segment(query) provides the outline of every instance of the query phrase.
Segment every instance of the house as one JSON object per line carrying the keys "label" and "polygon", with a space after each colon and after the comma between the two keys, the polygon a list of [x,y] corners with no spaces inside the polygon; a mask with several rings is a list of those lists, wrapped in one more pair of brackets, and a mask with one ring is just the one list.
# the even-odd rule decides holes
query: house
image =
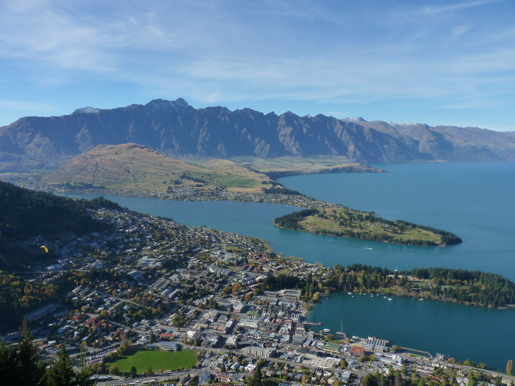
{"label": "house", "polygon": [[351,351],[351,355],[353,356],[360,357],[365,355],[365,349],[363,347],[355,346],[354,346]]}
{"label": "house", "polygon": [[200,385],[209,384],[212,378],[212,374],[208,371],[207,370],[198,374],[198,382]]}

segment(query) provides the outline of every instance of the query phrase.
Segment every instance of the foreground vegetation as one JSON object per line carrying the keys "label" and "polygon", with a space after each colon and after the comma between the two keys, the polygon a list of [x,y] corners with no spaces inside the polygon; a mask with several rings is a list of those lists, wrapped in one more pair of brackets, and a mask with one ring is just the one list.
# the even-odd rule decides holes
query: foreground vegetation
{"label": "foreground vegetation", "polygon": [[[36,385],[45,386],[54,386],[71,385],[80,386],[93,385],[94,381],[90,379],[93,374],[92,370],[81,363],[77,363],[70,358],[66,351],[66,346],[62,343],[57,359],[50,361],[45,361],[40,358],[38,346],[34,346],[32,336],[25,322],[21,329],[22,336],[20,344],[16,346],[7,346],[4,341],[0,341],[0,372],[2,379],[2,384],[9,385],[32,386]],[[77,364],[79,365],[76,371]]]}
{"label": "foreground vegetation", "polygon": [[393,221],[382,219],[373,213],[363,212],[342,207],[325,209],[313,208],[300,211],[274,219],[274,225],[283,228],[313,233],[373,241],[422,246],[442,246],[461,243],[462,241],[459,237],[449,232],[429,227],[422,226],[399,220]]}

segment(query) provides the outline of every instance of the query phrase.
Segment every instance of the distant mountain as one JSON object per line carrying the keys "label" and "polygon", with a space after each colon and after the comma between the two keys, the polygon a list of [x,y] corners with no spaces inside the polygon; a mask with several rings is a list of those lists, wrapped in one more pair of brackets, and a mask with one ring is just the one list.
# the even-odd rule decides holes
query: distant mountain
{"label": "distant mountain", "polygon": [[270,158],[292,155],[299,156],[336,155],[360,162],[451,161],[486,161],[515,160],[515,133],[505,133],[476,128],[464,128],[449,126],[430,127],[424,124],[396,124],[379,121],[367,122],[362,119],[338,119],[322,115],[300,117],[290,112],[279,115],[273,113],[265,114],[247,108],[233,111],[223,107],[193,108],[185,100],[167,101],[159,99],[144,105],[134,105],[112,109],[81,108],[69,115],[57,117],[24,117],[9,125],[0,128],[0,171],[17,171],[38,168],[55,168],[66,160],[102,144],[115,145],[126,143],[136,143],[170,156],[193,155],[220,158],[247,156]]}
{"label": "distant mountain", "polygon": [[250,192],[261,192],[263,188],[270,188],[278,184],[265,175],[229,160],[220,160],[214,159],[199,165],[195,165],[172,158],[138,144],[130,143],[118,145],[100,145],[89,151],[73,158],[57,169],[41,176],[37,179],[39,183],[68,191],[100,191],[106,190],[119,192],[126,191],[150,191],[158,193],[166,193],[169,188],[192,187],[202,190],[212,190],[218,188]]}

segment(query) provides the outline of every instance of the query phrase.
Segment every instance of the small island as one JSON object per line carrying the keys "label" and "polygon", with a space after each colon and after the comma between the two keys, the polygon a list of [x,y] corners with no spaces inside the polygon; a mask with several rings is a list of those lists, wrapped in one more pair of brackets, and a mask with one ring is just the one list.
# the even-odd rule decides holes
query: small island
{"label": "small island", "polygon": [[462,243],[461,238],[449,232],[429,227],[418,225],[401,220],[390,221],[379,217],[372,212],[361,212],[340,206],[336,208],[311,208],[295,212],[275,219],[274,225],[281,228],[304,231],[306,232],[341,237],[346,237],[364,240],[419,246],[444,246]]}

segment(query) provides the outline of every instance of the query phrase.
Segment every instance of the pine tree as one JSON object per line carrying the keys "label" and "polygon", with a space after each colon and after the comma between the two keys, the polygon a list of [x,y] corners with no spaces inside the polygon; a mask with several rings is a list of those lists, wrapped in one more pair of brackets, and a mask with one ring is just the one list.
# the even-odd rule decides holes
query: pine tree
{"label": "pine tree", "polygon": [[73,363],[66,350],[65,344],[62,344],[57,359],[47,370],[44,377],[43,385],[50,386],[84,386],[93,385],[94,381],[90,379],[92,373],[91,369],[86,367],[83,364],[81,371],[76,372],[73,367]]}
{"label": "pine tree", "polygon": [[27,321],[24,319],[21,330],[21,341],[18,347],[9,347],[2,341],[0,344],[0,374],[2,374],[2,383],[12,385],[24,386],[35,385],[39,383],[43,376],[45,371],[45,364],[40,360],[38,348],[33,345],[33,339]]}

